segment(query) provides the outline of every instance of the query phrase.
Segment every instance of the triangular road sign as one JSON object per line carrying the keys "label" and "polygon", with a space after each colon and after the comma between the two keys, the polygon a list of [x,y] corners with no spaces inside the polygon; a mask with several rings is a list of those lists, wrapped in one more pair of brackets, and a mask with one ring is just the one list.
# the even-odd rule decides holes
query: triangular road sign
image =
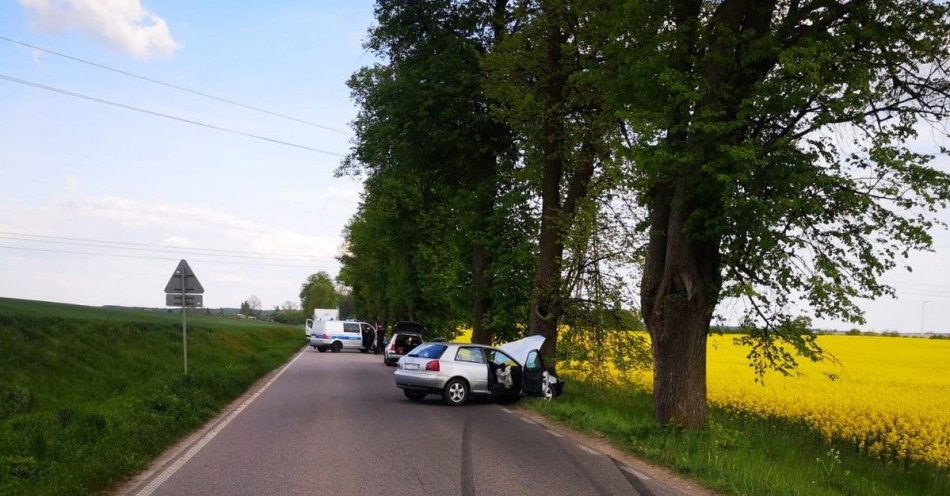
{"label": "triangular road sign", "polygon": [[194,273],[186,261],[183,258],[179,263],[173,274],[169,280],[165,288],[165,293],[182,293],[182,283],[183,281],[182,274],[184,274],[184,293],[191,294],[199,294],[204,293],[204,290]]}

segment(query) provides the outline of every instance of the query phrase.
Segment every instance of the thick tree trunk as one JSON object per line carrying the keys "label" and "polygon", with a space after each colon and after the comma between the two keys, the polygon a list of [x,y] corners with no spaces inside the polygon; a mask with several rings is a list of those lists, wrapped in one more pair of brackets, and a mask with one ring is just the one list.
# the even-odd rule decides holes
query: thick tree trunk
{"label": "thick tree trunk", "polygon": [[654,413],[658,422],[692,428],[703,427],[707,418],[706,360],[706,346],[709,321],[702,312],[687,309],[681,313],[682,305],[664,305],[663,312],[670,316],[661,323],[655,323],[650,328],[654,358]]}
{"label": "thick tree trunk", "polygon": [[651,199],[651,228],[641,288],[641,304],[644,319],[651,337],[654,357],[654,410],[658,422],[692,428],[703,427],[707,417],[706,390],[706,345],[709,326],[721,287],[719,240],[692,236],[687,232],[686,222],[693,207],[688,197],[689,189],[686,173],[682,173],[675,185],[661,185],[654,190]]}

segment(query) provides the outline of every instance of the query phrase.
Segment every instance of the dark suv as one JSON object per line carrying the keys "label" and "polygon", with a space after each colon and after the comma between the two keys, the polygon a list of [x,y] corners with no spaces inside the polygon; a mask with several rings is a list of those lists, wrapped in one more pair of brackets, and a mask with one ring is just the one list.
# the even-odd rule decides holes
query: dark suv
{"label": "dark suv", "polygon": [[395,365],[399,358],[407,354],[417,346],[423,342],[426,331],[425,326],[420,323],[414,322],[405,321],[397,322],[392,328],[393,334],[388,344],[384,349],[383,354],[384,363],[391,366]]}

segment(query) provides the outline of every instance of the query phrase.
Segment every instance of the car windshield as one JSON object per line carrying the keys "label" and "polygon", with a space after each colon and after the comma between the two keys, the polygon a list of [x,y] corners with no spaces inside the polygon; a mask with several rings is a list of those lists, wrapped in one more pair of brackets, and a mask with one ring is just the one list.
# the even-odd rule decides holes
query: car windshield
{"label": "car windshield", "polygon": [[445,345],[434,343],[425,344],[418,347],[411,353],[407,356],[413,357],[435,359],[439,359],[448,347]]}

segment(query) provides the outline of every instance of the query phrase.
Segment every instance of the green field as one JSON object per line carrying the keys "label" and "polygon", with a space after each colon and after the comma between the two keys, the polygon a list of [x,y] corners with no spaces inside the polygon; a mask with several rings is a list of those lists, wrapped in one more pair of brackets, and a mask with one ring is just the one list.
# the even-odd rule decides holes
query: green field
{"label": "green field", "polygon": [[727,495],[865,496],[882,495],[950,495],[950,473],[924,463],[897,463],[871,458],[845,443],[830,443],[804,424],[711,407],[707,428],[691,431],[657,425],[653,417],[651,395],[635,386],[626,387],[588,384],[569,380],[564,394],[555,401],[525,401],[524,406],[581,431],[610,440],[618,448],[676,471],[710,488]]}
{"label": "green field", "polygon": [[142,469],[168,446],[198,427],[245,390],[256,380],[286,361],[304,342],[299,328],[208,315],[189,315],[189,378],[182,377],[180,314],[100,308],[0,298],[0,495],[57,495],[101,493]]}

